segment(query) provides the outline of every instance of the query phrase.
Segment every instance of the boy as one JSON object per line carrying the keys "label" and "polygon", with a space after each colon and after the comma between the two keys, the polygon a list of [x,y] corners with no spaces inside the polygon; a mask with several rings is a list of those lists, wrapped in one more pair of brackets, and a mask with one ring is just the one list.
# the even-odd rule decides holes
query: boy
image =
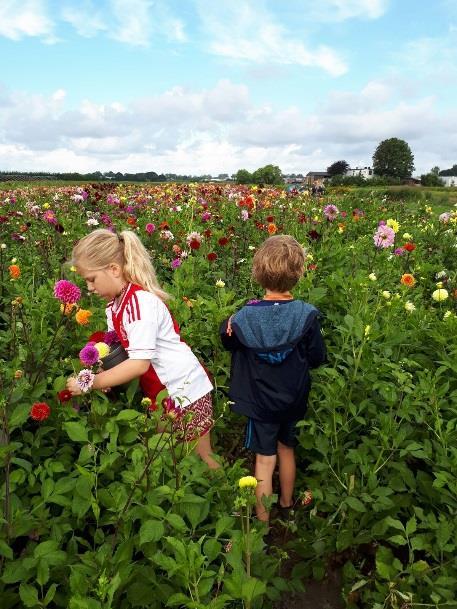
{"label": "boy", "polygon": [[294,299],[290,291],[303,274],[305,259],[303,248],[293,237],[286,235],[269,237],[257,251],[253,260],[252,276],[266,290],[263,300],[251,301],[221,325],[221,342],[232,354],[229,396],[232,402],[233,411],[247,416],[246,447],[256,452],[255,476],[259,482],[256,488],[256,518],[269,523],[269,511],[263,506],[262,497],[272,496],[272,479],[277,457],[279,461],[280,496],[279,505],[284,511],[292,507],[296,470],[294,450],[296,443],[296,423],[305,416],[310,385],[309,369],[317,367],[325,361],[325,349],[318,320],[319,311],[310,304]]}

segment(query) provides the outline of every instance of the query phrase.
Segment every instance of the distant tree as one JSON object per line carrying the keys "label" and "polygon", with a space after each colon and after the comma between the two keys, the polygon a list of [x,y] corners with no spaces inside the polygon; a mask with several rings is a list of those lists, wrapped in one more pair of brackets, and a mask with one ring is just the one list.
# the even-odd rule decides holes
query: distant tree
{"label": "distant tree", "polygon": [[253,177],[251,173],[245,169],[241,169],[237,171],[237,172],[234,176],[236,183],[241,184],[247,184],[252,183],[253,179]]}
{"label": "distant tree", "polygon": [[426,186],[444,186],[444,181],[440,179],[439,175],[435,174],[437,173],[429,172],[431,173],[421,175],[421,185]]}
{"label": "distant tree", "polygon": [[440,171],[439,174],[439,175],[444,176],[457,176],[457,164],[454,164],[452,168],[445,170]]}
{"label": "distant tree", "polygon": [[438,166],[434,166],[430,171],[430,173],[438,176],[440,173],[440,168]]}
{"label": "distant tree", "polygon": [[257,184],[279,185],[284,183],[280,167],[270,164],[256,170],[252,175],[252,181]]}
{"label": "distant tree", "polygon": [[373,156],[373,167],[375,175],[401,178],[410,177],[414,169],[414,157],[409,146],[406,141],[396,138],[390,138],[379,143]]}
{"label": "distant tree", "polygon": [[344,160],[340,160],[333,163],[327,168],[327,172],[330,176],[331,177],[339,175],[344,175],[349,168],[349,164]]}

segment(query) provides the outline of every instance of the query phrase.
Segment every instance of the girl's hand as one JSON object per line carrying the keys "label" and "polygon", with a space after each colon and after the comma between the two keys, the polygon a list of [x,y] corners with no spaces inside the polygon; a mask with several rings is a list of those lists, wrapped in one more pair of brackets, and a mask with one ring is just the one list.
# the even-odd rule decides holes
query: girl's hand
{"label": "girl's hand", "polygon": [[82,395],[82,392],[77,382],[75,377],[69,377],[67,380],[66,387],[69,392],[74,396]]}
{"label": "girl's hand", "polygon": [[226,334],[229,336],[231,336],[233,331],[232,326],[232,322],[233,314],[229,319],[227,325]]}

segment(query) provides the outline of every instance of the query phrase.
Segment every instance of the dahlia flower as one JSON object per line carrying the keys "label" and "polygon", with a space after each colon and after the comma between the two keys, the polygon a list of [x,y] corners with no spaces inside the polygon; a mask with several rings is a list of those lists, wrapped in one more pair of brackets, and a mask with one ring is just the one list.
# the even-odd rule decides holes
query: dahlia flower
{"label": "dahlia flower", "polygon": [[373,237],[374,242],[376,247],[381,248],[386,248],[392,246],[394,242],[395,238],[395,231],[390,227],[386,225],[380,225],[377,230]]}
{"label": "dahlia flower", "polygon": [[67,280],[60,280],[55,283],[54,289],[54,296],[64,304],[70,304],[75,303],[80,300],[81,295],[81,291],[76,285],[71,282]]}
{"label": "dahlia flower", "polygon": [[88,343],[79,353],[79,358],[82,363],[87,366],[91,366],[98,362],[100,358],[99,350],[94,346],[96,345]]}

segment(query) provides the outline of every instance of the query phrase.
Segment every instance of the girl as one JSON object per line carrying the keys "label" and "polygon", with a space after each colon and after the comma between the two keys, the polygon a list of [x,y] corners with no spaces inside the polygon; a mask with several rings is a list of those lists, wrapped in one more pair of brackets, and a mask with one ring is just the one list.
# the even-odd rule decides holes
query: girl
{"label": "girl", "polygon": [[[170,397],[180,406],[190,410],[193,414],[190,422],[186,424],[183,440],[191,441],[197,438],[196,453],[214,470],[220,465],[213,458],[209,431],[213,425],[211,391],[213,387],[206,372],[187,344],[182,341],[179,334],[179,328],[165,304],[168,295],[160,288],[149,254],[135,233],[126,231],[116,234],[106,229],[98,229],[81,239],[73,249],[72,262],[78,273],[85,279],[89,291],[108,301],[106,308],[108,331],[115,331],[128,356],[126,360],[111,369],[96,374],[90,388],[100,390],[123,384],[139,377],[143,392],[154,402],[158,393],[166,388]],[[84,389],[74,377],[67,380],[67,388],[74,395],[80,395]],[[177,419],[176,431],[182,435],[184,431]]]}

